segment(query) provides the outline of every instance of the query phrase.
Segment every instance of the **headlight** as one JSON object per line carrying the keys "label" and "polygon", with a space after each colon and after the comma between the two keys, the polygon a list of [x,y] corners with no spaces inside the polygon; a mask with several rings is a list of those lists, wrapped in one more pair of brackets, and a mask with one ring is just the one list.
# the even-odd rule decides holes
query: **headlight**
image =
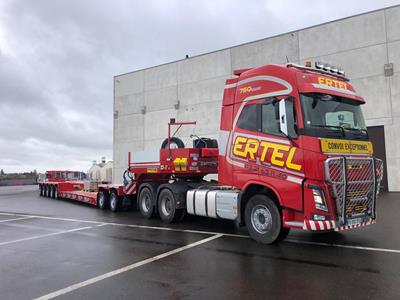
{"label": "headlight", "polygon": [[319,210],[325,211],[327,212],[328,210],[323,192],[322,190],[318,189],[312,189],[313,193],[314,200],[315,204],[315,208]]}

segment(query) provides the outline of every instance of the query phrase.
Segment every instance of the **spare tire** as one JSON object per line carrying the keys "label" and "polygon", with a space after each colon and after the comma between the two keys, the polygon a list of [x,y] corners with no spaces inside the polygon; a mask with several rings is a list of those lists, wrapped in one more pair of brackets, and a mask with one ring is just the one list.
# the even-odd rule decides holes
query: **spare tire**
{"label": "spare tire", "polygon": [[[183,148],[185,147],[183,141],[180,139],[176,137],[171,137],[170,140],[170,148],[173,149],[179,148]],[[161,149],[168,149],[168,138],[164,140],[161,146]]]}

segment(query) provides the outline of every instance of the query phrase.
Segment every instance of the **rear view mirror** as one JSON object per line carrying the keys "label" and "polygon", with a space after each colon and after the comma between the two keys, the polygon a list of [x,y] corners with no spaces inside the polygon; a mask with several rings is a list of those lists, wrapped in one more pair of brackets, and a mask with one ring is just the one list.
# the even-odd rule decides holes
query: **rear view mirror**
{"label": "rear view mirror", "polygon": [[279,102],[279,115],[280,131],[286,135],[287,137],[288,135],[287,121],[286,106],[286,100],[284,99]]}

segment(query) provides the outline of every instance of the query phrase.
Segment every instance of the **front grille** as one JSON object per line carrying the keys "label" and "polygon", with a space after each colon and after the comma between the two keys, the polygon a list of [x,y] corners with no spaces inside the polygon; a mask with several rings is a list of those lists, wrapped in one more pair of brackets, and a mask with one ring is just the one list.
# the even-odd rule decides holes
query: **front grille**
{"label": "front grille", "polygon": [[375,219],[375,211],[376,199],[383,173],[383,165],[381,160],[372,158],[354,158],[339,157],[335,158],[330,158],[325,161],[325,165],[326,179],[332,186],[336,202],[336,206],[340,224],[346,226],[347,219],[355,217],[364,217],[369,216]]}

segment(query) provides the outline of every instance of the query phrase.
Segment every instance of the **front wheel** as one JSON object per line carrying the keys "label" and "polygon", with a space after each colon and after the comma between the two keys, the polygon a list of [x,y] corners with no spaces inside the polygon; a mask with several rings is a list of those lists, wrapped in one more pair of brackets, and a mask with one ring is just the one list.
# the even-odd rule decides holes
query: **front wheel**
{"label": "front wheel", "polygon": [[250,235],[253,239],[261,243],[267,244],[271,244],[281,239],[286,233],[282,226],[281,216],[277,205],[267,196],[259,194],[251,197],[247,203],[245,210],[245,222]]}

